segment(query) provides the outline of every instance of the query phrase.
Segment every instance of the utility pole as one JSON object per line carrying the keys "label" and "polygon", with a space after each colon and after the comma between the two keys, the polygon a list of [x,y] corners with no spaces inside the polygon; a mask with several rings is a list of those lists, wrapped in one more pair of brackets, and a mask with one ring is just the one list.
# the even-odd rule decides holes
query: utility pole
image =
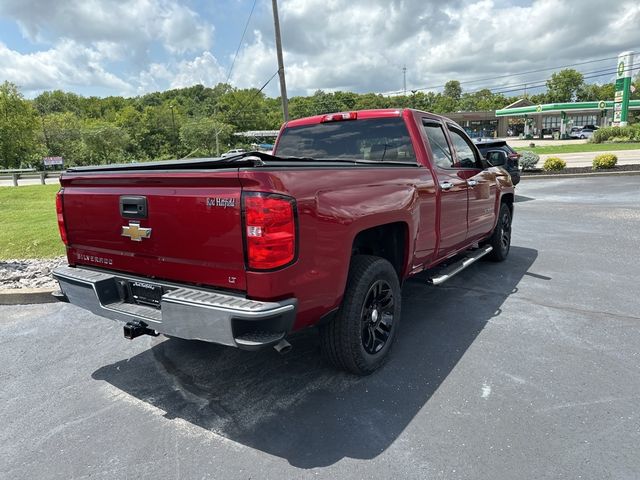
{"label": "utility pole", "polygon": [[272,0],[273,15],[274,19],[275,37],[277,54],[278,64],[278,69],[280,84],[280,90],[281,94],[284,119],[285,123],[289,120],[288,101],[286,87],[284,66],[282,50],[280,29],[277,4],[277,0]]}
{"label": "utility pole", "polygon": [[406,65],[405,65],[402,70],[403,70],[403,88],[404,96],[406,97],[407,92],[406,79],[406,73],[407,69]]}
{"label": "utility pole", "polygon": [[48,154],[50,155],[51,153],[50,145],[49,140],[46,129],[44,116],[41,112],[40,114],[42,123],[43,134],[44,136]]}
{"label": "utility pole", "polygon": [[174,154],[177,158],[178,157],[177,146],[177,142],[178,138],[176,128],[174,112],[174,105],[170,104],[171,115],[173,132],[173,140]]}

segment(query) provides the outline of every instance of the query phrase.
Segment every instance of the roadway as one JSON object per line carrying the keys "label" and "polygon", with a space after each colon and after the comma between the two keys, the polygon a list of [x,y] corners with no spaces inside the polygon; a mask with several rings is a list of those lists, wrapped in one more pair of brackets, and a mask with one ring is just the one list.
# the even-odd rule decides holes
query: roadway
{"label": "roadway", "polygon": [[293,351],[282,357],[274,351],[243,352],[219,346],[173,339],[142,337],[132,342],[122,339],[122,326],[67,304],[0,307],[0,478],[80,478],[361,479],[470,479],[640,478],[640,377],[638,349],[640,342],[640,300],[636,292],[640,258],[636,253],[640,231],[640,177],[611,177],[539,180],[518,185],[512,249],[506,263],[479,262],[440,287],[429,287],[421,277],[404,284],[402,326],[389,364],[368,378],[358,378],[333,370],[320,359],[314,331],[292,339]]}

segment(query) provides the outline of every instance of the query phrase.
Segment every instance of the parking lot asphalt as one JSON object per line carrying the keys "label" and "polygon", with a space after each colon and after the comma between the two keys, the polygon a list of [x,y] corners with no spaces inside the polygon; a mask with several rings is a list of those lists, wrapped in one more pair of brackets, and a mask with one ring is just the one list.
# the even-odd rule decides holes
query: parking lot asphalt
{"label": "parking lot asphalt", "polygon": [[441,287],[428,287],[420,277],[404,284],[402,327],[389,364],[368,378],[357,378],[332,370],[318,356],[318,342],[312,331],[294,339],[292,353],[282,356],[273,351],[243,352],[218,346],[172,339],[143,337],[131,342],[122,338],[121,325],[67,305],[0,306],[0,478],[88,478],[351,479],[431,478],[454,479],[636,479],[640,477],[640,285],[640,176],[541,180],[519,184],[511,254],[503,264],[480,261]]}

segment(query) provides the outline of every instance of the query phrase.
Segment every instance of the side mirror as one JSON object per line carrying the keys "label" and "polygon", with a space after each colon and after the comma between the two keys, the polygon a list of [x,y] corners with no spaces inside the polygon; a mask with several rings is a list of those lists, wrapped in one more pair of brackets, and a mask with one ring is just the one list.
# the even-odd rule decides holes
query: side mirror
{"label": "side mirror", "polygon": [[486,159],[489,165],[495,167],[502,166],[502,167],[506,166],[507,162],[507,156],[506,152],[499,150],[493,150],[486,153]]}

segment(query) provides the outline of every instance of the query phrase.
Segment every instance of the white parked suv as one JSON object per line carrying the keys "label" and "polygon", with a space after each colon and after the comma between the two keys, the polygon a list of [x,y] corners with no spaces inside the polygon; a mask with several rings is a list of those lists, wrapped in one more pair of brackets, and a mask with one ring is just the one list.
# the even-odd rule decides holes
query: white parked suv
{"label": "white parked suv", "polygon": [[221,157],[222,158],[238,155],[246,153],[246,150],[241,148],[237,149],[234,149],[230,150],[227,152],[222,154]]}

